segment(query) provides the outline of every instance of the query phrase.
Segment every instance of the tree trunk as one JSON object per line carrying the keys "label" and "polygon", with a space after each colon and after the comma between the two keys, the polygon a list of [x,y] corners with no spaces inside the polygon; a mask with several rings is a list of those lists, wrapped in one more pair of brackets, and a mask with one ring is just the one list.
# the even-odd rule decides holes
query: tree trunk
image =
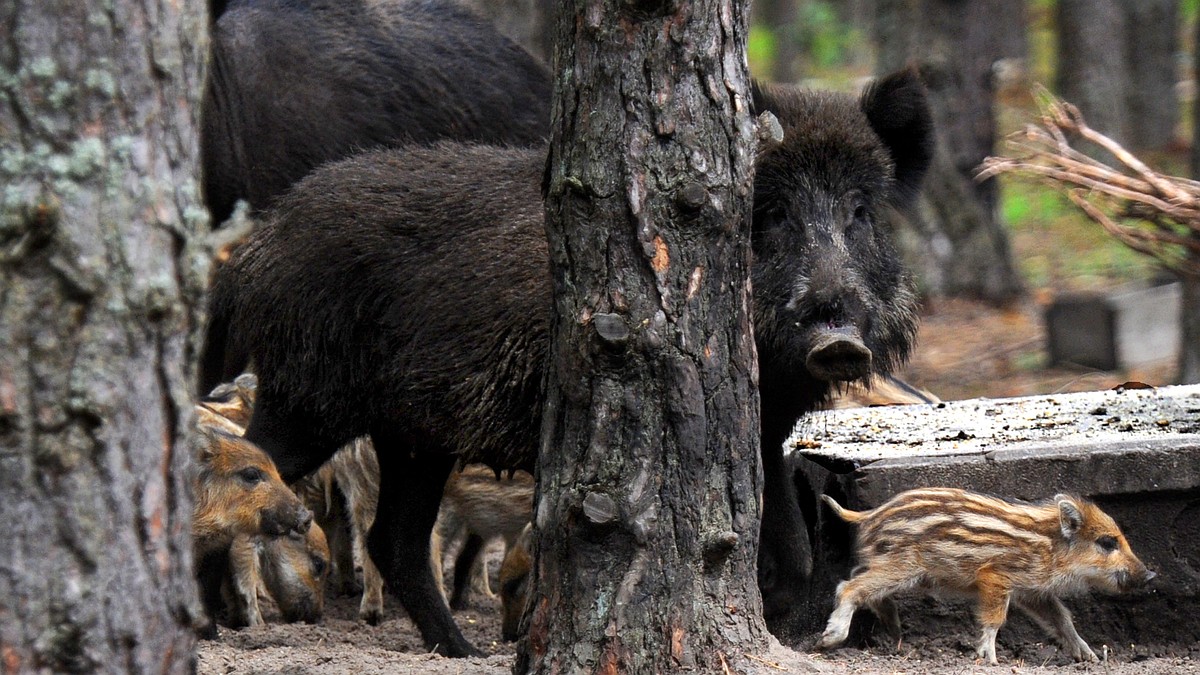
{"label": "tree trunk", "polygon": [[[994,63],[1014,51],[1012,31],[1022,31],[1023,15],[1000,7],[1011,0],[981,0],[973,3],[956,0],[881,0],[877,6],[877,32],[881,46],[878,68],[884,73],[916,61],[928,88],[937,131],[938,151],[925,183],[926,187],[916,213],[908,214],[908,227],[915,231],[920,250],[906,257],[919,262],[917,268],[924,291],[937,295],[967,295],[997,302],[1007,302],[1022,292],[1022,284],[1012,259],[1007,236],[999,220],[999,185],[994,179],[978,182],[973,179],[981,160],[994,153],[995,137],[992,77]],[[1017,25],[1001,28],[1003,20]]]}
{"label": "tree trunk", "polygon": [[539,495],[535,512],[535,577],[527,638],[521,645],[516,672],[717,672],[746,663],[742,654],[763,650],[767,640],[755,572],[760,520],[759,411],[749,289],[753,135],[745,52],[747,7],[737,0],[684,0],[667,4],[591,0],[564,7],[557,24],[556,92],[547,180],[547,225],[556,310],[538,473]]}
{"label": "tree trunk", "polygon": [[5,672],[187,672],[194,669],[193,632],[199,609],[192,576],[188,437],[191,418],[190,389],[207,259],[190,245],[207,220],[196,204],[196,116],[207,31],[202,5],[125,0],[102,3],[73,0],[26,0],[0,4],[0,67],[5,81],[0,116],[0,391],[0,668]]}
{"label": "tree trunk", "polygon": [[1079,107],[1091,126],[1133,151],[1161,149],[1173,141],[1178,120],[1178,101],[1175,89],[1177,70],[1175,62],[1178,45],[1177,30],[1179,11],[1177,0],[1058,0],[1058,66],[1056,86],[1061,97]]}
{"label": "tree trunk", "polygon": [[1129,140],[1132,147],[1141,150],[1163,150],[1174,141],[1179,120],[1179,101],[1176,90],[1178,75],[1177,58],[1179,47],[1180,2],[1176,0],[1121,0],[1126,15],[1125,56],[1128,65],[1126,99],[1130,124]]}
{"label": "tree trunk", "polygon": [[1178,382],[1184,384],[1200,383],[1200,278],[1181,276],[1182,288],[1181,311],[1181,343]]}
{"label": "tree trunk", "polygon": [[799,62],[801,44],[803,40],[800,22],[800,13],[802,0],[760,0],[753,5],[759,21],[769,29],[774,37],[774,52],[768,77],[772,81],[789,83],[797,80],[800,75]]}
{"label": "tree trunk", "polygon": [[[1182,287],[1180,358],[1178,377],[1179,383],[1200,383],[1200,278],[1191,278],[1181,275]],[[1191,152],[1191,174],[1194,179],[1200,179],[1200,96],[1193,103],[1193,138]],[[1194,51],[1193,71],[1194,83],[1200,91],[1200,47]],[[1200,21],[1197,20],[1195,36],[1197,40],[1196,45],[1200,45]]]}

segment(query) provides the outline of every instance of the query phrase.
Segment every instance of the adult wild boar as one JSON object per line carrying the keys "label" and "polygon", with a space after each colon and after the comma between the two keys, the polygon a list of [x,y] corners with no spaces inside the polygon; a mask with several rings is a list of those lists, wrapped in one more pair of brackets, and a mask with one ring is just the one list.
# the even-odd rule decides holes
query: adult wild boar
{"label": "adult wild boar", "polygon": [[[551,316],[551,285],[540,195],[545,151],[442,143],[429,146],[370,152],[316,170],[280,201],[278,210],[219,273],[211,301],[214,318],[233,328],[229,345],[251,356],[260,376],[258,400],[246,437],[266,448],[289,480],[310,473],[350,439],[370,433],[379,458],[382,497],[369,541],[371,553],[428,644],[451,656],[477,653],[458,630],[428,570],[429,540],[446,476],[457,461],[530,469],[536,457]],[[924,90],[913,72],[903,71],[880,80],[860,97],[758,86],[755,107],[774,112],[785,129],[784,143],[758,160],[752,233],[753,318],[760,362],[762,452],[765,477],[760,576],[767,613],[777,613],[798,601],[812,564],[807,531],[783,458],[782,444],[799,416],[826,400],[834,383],[886,372],[909,352],[916,328],[914,295],[878,215],[914,192],[933,150]]]}
{"label": "adult wild boar", "polygon": [[366,148],[447,139],[503,144],[532,144],[546,138],[552,89],[548,71],[542,63],[467,10],[443,0],[224,0],[211,2],[211,57],[201,110],[201,158],[203,196],[217,225],[229,217],[238,199],[246,199],[254,210],[261,210],[313,168]]}

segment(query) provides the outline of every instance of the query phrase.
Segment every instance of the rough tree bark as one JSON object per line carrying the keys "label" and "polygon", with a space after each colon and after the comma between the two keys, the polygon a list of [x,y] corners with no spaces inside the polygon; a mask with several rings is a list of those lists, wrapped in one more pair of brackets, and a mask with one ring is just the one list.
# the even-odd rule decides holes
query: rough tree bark
{"label": "rough tree bark", "polygon": [[925,291],[937,295],[968,295],[996,302],[1008,301],[1021,293],[1022,286],[998,212],[999,192],[996,180],[974,181],[978,165],[994,151],[993,66],[998,59],[1014,56],[1013,30],[1022,31],[1021,25],[998,28],[1004,22],[1023,22],[1023,15],[1012,11],[1012,0],[880,0],[877,5],[876,26],[881,47],[878,68],[885,73],[916,62],[929,91],[937,132],[938,149],[918,208],[901,225],[917,236],[917,253],[908,255]]}
{"label": "rough tree bark", "polygon": [[1179,2],[1175,0],[1059,0],[1057,4],[1058,48],[1057,92],[1065,100],[1079,107],[1091,126],[1133,151],[1162,149],[1173,141],[1178,120],[1178,100],[1175,90],[1177,71],[1175,61],[1178,48]]}
{"label": "rough tree bark", "polygon": [[516,672],[714,672],[743,663],[743,654],[764,649],[767,637],[755,575],[761,491],[756,353],[750,325],[750,219],[754,123],[750,115],[745,51],[747,8],[741,0],[685,0],[639,3],[616,0],[578,0],[562,6],[555,53],[556,92],[547,180],[547,224],[556,307],[535,516],[535,579],[528,637],[522,642]]}
{"label": "rough tree bark", "polygon": [[198,610],[191,570],[190,493],[186,478],[191,379],[206,260],[188,244],[208,218],[197,207],[195,119],[207,31],[201,4],[140,1],[19,0],[0,4],[0,427],[0,672],[187,672],[194,669],[193,628]]}

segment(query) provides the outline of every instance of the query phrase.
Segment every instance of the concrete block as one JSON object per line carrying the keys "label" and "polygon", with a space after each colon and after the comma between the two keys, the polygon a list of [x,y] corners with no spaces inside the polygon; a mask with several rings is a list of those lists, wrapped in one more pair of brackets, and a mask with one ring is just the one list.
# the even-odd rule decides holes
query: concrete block
{"label": "concrete block", "polygon": [[[1018,499],[1040,499],[1065,491],[1093,499],[1120,523],[1134,550],[1159,576],[1151,588],[1112,600],[1091,596],[1070,602],[1080,632],[1096,643],[1192,643],[1200,635],[1200,541],[1200,385],[999,399],[978,399],[931,404],[852,409],[818,413],[801,423],[789,441],[798,497],[810,523],[815,562],[812,585],[813,611],[795,624],[789,639],[821,628],[821,611],[828,612],[836,583],[850,573],[853,529],[835,518],[816,499],[822,492],[855,509],[873,508],[898,492],[918,487],[951,486]],[[1025,640],[1045,639],[1030,623]],[[1005,631],[1024,631],[1016,624]]]}
{"label": "concrete block", "polygon": [[1180,347],[1181,286],[1177,282],[1153,287],[1132,287],[1105,294],[1068,294],[1057,299],[1046,309],[1045,318],[1051,362],[1057,364],[1074,364],[1102,370],[1117,370],[1177,357]]}

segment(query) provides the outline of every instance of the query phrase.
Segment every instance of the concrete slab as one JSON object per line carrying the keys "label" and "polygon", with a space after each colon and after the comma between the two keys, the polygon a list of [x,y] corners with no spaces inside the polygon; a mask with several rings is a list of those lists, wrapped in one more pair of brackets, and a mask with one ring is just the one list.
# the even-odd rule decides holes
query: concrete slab
{"label": "concrete slab", "polygon": [[1074,364],[1106,370],[1131,367],[1165,359],[1176,359],[1180,348],[1181,284],[1171,283],[1148,287],[1135,285],[1110,293],[1078,293],[1061,295],[1046,309],[1045,318],[1049,354],[1052,364]]}
{"label": "concrete slab", "polygon": [[952,486],[1021,499],[1039,499],[1064,491],[1094,499],[1119,522],[1138,555],[1160,575],[1152,590],[1116,601],[1072,602],[1082,632],[1119,644],[1175,636],[1180,642],[1200,639],[1200,566],[1200,385],[999,399],[989,399],[823,412],[801,421],[790,441],[800,504],[815,524],[811,530],[816,566],[812,592],[814,608],[794,623],[795,633],[820,628],[820,606],[827,608],[833,585],[849,572],[851,531],[816,502],[817,494],[828,493],[855,508],[871,508],[901,490],[929,486]]}

